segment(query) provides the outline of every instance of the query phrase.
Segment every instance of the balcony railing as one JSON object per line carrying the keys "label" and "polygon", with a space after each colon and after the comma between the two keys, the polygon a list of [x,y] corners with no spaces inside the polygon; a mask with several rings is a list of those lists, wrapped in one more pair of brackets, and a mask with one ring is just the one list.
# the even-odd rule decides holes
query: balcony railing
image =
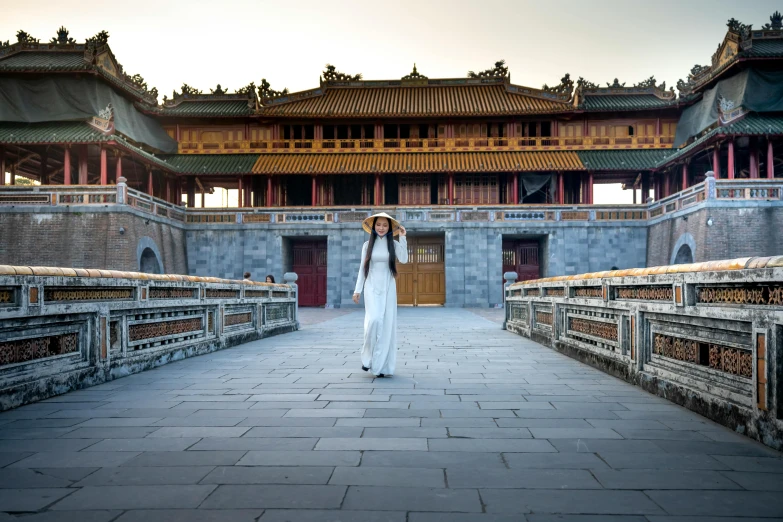
{"label": "balcony railing", "polygon": [[671,148],[674,140],[674,136],[589,137],[490,137],[468,138],[401,138],[361,139],[277,140],[215,142],[180,142],[178,152],[182,154],[235,153],[246,153],[359,152],[436,152],[566,150],[615,149],[640,149]]}

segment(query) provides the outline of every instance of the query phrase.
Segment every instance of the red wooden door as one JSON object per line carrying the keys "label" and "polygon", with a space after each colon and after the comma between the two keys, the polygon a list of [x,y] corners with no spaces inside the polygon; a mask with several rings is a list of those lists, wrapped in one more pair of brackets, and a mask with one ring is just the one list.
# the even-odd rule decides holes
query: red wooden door
{"label": "red wooden door", "polygon": [[293,243],[293,271],[298,275],[299,301],[299,306],[322,306],[326,304],[327,252],[327,242],[323,241],[298,241]]}
{"label": "red wooden door", "polygon": [[518,240],[509,240],[503,242],[503,272],[517,272],[517,281],[522,281],[540,278],[539,249],[538,243],[534,241]]}

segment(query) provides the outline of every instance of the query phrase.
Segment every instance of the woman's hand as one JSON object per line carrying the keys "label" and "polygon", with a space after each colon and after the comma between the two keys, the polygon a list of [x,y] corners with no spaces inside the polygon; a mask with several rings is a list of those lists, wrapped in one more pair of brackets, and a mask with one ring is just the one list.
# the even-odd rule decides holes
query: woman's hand
{"label": "woman's hand", "polygon": [[360,294],[358,293],[354,293],[352,298],[354,303],[358,305],[359,304]]}
{"label": "woman's hand", "polygon": [[406,235],[406,230],[404,226],[400,225],[399,228],[399,235],[403,237],[407,236]]}

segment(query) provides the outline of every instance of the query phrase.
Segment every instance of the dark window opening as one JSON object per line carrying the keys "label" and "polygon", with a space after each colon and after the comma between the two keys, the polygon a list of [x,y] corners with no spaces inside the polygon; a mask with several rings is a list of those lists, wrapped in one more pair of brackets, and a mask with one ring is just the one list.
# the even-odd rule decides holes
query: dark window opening
{"label": "dark window opening", "polygon": [[340,140],[345,140],[349,139],[348,136],[348,126],[344,125],[338,125],[336,127],[337,139]]}
{"label": "dark window opening", "polygon": [[546,121],[548,122],[541,122],[541,132],[540,136],[543,137],[551,137],[551,122]]}
{"label": "dark window opening", "polygon": [[294,140],[299,140],[303,139],[303,137],[302,126],[296,125],[298,126],[292,126],[292,136]]}
{"label": "dark window opening", "polygon": [[351,125],[349,131],[350,129],[350,139],[356,140],[362,138],[362,129],[361,125]]}
{"label": "dark window opening", "polygon": [[313,140],[315,135],[315,126],[313,125],[304,125],[303,128],[304,134],[304,138],[302,139],[309,140]]}
{"label": "dark window opening", "polygon": [[410,125],[406,124],[404,124],[399,126],[400,139],[406,139],[410,138]]}
{"label": "dark window opening", "polygon": [[441,183],[442,176],[435,174],[431,176],[430,189],[430,204],[436,205],[439,203],[438,198],[439,187]]}
{"label": "dark window opening", "polygon": [[373,139],[375,138],[374,133],[375,129],[374,125],[364,125],[364,139]]}
{"label": "dark window opening", "polygon": [[311,189],[312,191],[312,182],[309,176],[296,175],[280,177],[285,191],[285,206],[310,206],[312,202]]}
{"label": "dark window opening", "polygon": [[335,205],[362,205],[362,191],[363,189],[362,176],[356,175],[338,175],[333,177],[333,196]]}
{"label": "dark window opening", "polygon": [[161,265],[155,253],[151,248],[147,247],[142,252],[140,260],[140,271],[143,273],[158,274],[162,273]]}
{"label": "dark window opening", "polygon": [[335,127],[332,125],[327,125],[323,126],[323,139],[327,140],[331,140],[335,139]]}
{"label": "dark window opening", "polygon": [[628,126],[628,136],[634,136],[634,127],[632,126]]}
{"label": "dark window opening", "polygon": [[383,181],[385,193],[385,205],[396,205],[399,203],[398,176],[394,174],[389,175],[385,175]]}
{"label": "dark window opening", "polygon": [[287,140],[291,139],[291,127],[287,125],[286,125],[282,127],[283,133],[283,140]]}
{"label": "dark window opening", "polygon": [[397,125],[393,124],[384,124],[384,139],[398,139],[398,129]]}
{"label": "dark window opening", "polygon": [[679,248],[675,257],[674,263],[675,265],[682,264],[690,264],[694,262],[693,258],[693,254],[690,246],[686,244],[687,245],[683,245]]}

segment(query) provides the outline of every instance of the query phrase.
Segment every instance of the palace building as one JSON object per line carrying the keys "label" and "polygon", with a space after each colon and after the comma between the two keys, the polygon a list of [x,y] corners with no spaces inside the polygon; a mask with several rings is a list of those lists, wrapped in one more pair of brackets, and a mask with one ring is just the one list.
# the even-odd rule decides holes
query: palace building
{"label": "palace building", "polygon": [[[618,79],[600,84],[566,74],[555,85],[536,88],[514,84],[504,62],[465,77],[431,79],[416,69],[396,80],[367,80],[326,65],[316,88],[299,92],[275,91],[265,79],[229,93],[218,85],[207,93],[185,84],[169,98],[122,68],[104,30],[80,44],[62,27],[48,43],[19,30],[15,42],[0,42],[0,173],[9,173],[10,186],[0,187],[0,246],[0,264],[41,264],[41,256],[57,266],[82,266],[240,278],[246,270],[259,280],[268,273],[298,272],[302,305],[349,306],[363,235],[358,223],[379,209],[393,214],[408,227],[411,263],[402,268],[398,284],[401,304],[491,307],[502,302],[502,272],[515,271],[521,279],[621,268],[774,253],[774,237],[762,233],[716,243],[692,215],[707,216],[732,235],[728,221],[739,206],[761,215],[768,230],[783,223],[780,213],[783,152],[783,16],[777,12],[759,29],[729,19],[727,33],[707,65],[696,65],[674,88],[650,78],[634,83]],[[643,196],[626,205],[593,205],[594,186],[617,182]],[[205,195],[219,188],[237,191],[238,208],[204,208]],[[67,250],[89,244],[79,256]]]}

